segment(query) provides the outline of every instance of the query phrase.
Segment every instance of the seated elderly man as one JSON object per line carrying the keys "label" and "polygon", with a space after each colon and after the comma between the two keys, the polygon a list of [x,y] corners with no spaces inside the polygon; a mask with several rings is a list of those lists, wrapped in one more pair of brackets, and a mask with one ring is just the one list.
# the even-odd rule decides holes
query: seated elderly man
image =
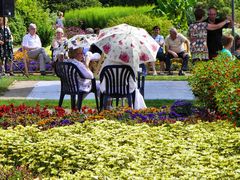
{"label": "seated elderly man", "polygon": [[40,65],[40,69],[41,75],[46,75],[45,68],[46,68],[45,65],[46,63],[51,61],[50,57],[46,54],[45,50],[42,46],[41,40],[40,39],[38,35],[36,34],[37,28],[35,24],[31,23],[29,26],[28,30],[28,34],[27,34],[23,37],[22,46],[24,50],[27,50],[27,54],[29,58],[34,59],[39,61]]}
{"label": "seated elderly man", "polygon": [[[171,28],[170,31],[170,35],[167,36],[165,40],[166,52],[166,70],[169,71],[168,75],[172,75],[171,68],[171,59],[174,58],[182,58],[183,60],[181,70],[179,71],[179,75],[183,75],[185,74],[181,71],[185,71],[188,69],[188,65],[189,55],[188,53],[190,49],[190,43],[188,39],[180,33],[179,34],[175,28]],[[187,50],[185,50],[185,43],[187,47]]]}

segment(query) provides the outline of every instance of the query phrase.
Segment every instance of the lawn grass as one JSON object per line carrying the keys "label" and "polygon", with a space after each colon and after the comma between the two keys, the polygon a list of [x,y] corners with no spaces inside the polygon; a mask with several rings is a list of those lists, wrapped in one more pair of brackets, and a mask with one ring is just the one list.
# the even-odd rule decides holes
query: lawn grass
{"label": "lawn grass", "polygon": [[[21,74],[17,74],[17,75],[13,77],[11,76],[5,76],[0,78],[0,95],[2,95],[8,90],[8,86],[15,81],[47,81],[58,80],[60,79],[56,76],[48,74],[47,76],[34,75],[30,75],[28,79],[27,77]],[[58,105],[58,100],[31,100],[21,99],[17,100],[15,99],[7,100],[1,99],[0,104],[1,105],[7,104],[6,105],[13,103],[15,105],[26,104],[30,106],[34,106],[38,104],[42,107],[48,105],[49,108],[53,108],[53,107]],[[182,80],[186,80],[189,78],[186,76],[153,76],[149,75],[145,78],[148,80],[159,80],[159,81],[163,80],[176,81]],[[164,105],[170,105],[175,101],[173,100],[145,100],[147,107],[160,107]],[[84,100],[83,102],[83,106],[86,105],[90,107],[95,107],[95,100]],[[63,105],[64,108],[70,108],[70,100],[64,100]]]}
{"label": "lawn grass", "polygon": [[[39,104],[41,108],[42,107],[49,106],[47,107],[51,109],[58,105],[58,100],[35,100],[15,99],[12,99],[8,100],[2,100],[0,101],[0,105],[6,105],[13,104],[16,106],[23,104],[25,104],[28,106],[36,106],[36,104]],[[147,107],[156,107],[169,106],[175,101],[173,100],[164,100],[166,99],[161,100],[157,99],[159,100],[145,100]],[[96,107],[95,100],[91,100],[87,99],[85,101],[84,99],[82,106],[87,106],[93,108],[95,108]],[[71,104],[69,99],[65,100],[64,99],[62,107],[68,109],[69,109],[71,108]],[[115,104],[114,105],[115,107]]]}

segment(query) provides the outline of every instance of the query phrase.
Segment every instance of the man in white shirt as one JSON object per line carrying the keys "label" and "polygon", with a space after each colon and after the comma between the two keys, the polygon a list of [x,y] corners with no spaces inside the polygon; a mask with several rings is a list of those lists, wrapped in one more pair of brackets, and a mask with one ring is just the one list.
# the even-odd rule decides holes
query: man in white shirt
{"label": "man in white shirt", "polygon": [[[171,75],[171,59],[174,58],[182,58],[183,60],[181,70],[179,71],[179,75],[184,75],[182,71],[186,71],[188,68],[188,64],[190,48],[190,43],[188,39],[180,33],[179,34],[175,28],[171,28],[170,31],[170,35],[167,36],[165,40],[166,54],[166,70],[169,71],[169,75]],[[185,45],[186,43],[187,50],[185,49]]]}
{"label": "man in white shirt", "polygon": [[37,28],[35,24],[31,23],[29,26],[28,30],[28,34],[27,34],[23,37],[22,46],[24,50],[27,50],[27,54],[29,58],[34,59],[39,61],[40,65],[40,69],[41,75],[46,75],[45,68],[46,70],[45,64],[46,66],[46,63],[51,61],[50,57],[46,54],[45,50],[42,46],[42,45],[41,41],[39,37],[36,33]]}

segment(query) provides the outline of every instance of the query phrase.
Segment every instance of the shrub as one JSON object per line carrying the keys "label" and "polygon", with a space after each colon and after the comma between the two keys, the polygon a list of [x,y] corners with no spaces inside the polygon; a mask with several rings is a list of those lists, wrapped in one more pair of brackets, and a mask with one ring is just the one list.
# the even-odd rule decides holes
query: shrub
{"label": "shrub", "polygon": [[60,127],[42,131],[33,126],[9,128],[6,130],[0,129],[0,176],[1,174],[1,167],[9,167],[20,166],[26,167],[23,173],[31,173],[35,177],[29,179],[160,179],[192,179],[199,176],[199,179],[232,179],[239,179],[239,148],[240,144],[239,137],[240,128],[234,128],[230,123],[221,121],[210,123],[205,123],[201,122],[194,125],[185,125],[181,122],[176,123],[163,126],[153,127],[143,124],[128,125],[124,123],[113,121],[101,120],[103,121],[89,121],[69,126]]}
{"label": "shrub", "polygon": [[22,16],[17,12],[16,13],[14,18],[9,18],[9,26],[14,38],[14,39],[13,43],[16,44],[21,44],[22,39],[23,37],[26,33],[26,28],[24,24],[24,20]]}
{"label": "shrub", "polygon": [[67,27],[70,26],[78,26],[82,27],[83,26],[82,22],[84,22],[84,27],[90,27],[94,28],[98,27],[100,28],[104,28],[107,26],[107,22],[112,19],[117,19],[115,18],[124,17],[133,14],[137,14],[139,15],[145,13],[149,11],[154,7],[152,6],[143,6],[138,8],[134,7],[112,7],[108,8],[96,7],[84,9],[79,10],[79,9],[72,10],[65,13],[65,23]]}
{"label": "shrub", "polygon": [[161,33],[164,37],[165,36],[169,34],[169,30],[172,25],[171,21],[164,17],[158,18],[160,17],[152,17],[148,15],[140,14],[133,14],[135,15],[130,15],[128,16],[115,19],[108,22],[108,26],[112,26],[124,23],[126,23],[133,26],[140,27],[145,29],[150,33],[152,32],[152,28],[157,25],[161,28]]}
{"label": "shrub", "polygon": [[239,127],[240,125],[240,114],[239,110],[240,104],[240,61],[231,61],[227,60],[226,56],[220,54],[214,61],[200,62],[194,67],[193,71],[193,75],[190,79],[190,84],[192,87],[193,93],[198,97],[200,102],[206,107],[210,109],[215,110],[223,114],[225,114],[231,119],[236,122]]}
{"label": "shrub", "polygon": [[9,25],[12,31],[15,41],[15,45],[16,43],[18,44],[22,41],[22,37],[25,35],[27,28],[28,27],[30,23],[35,23],[37,26],[38,33],[42,42],[43,46],[45,46],[51,42],[53,33],[52,24],[53,24],[53,20],[50,15],[49,11],[43,9],[41,4],[36,0],[28,1],[30,0],[17,0],[16,3],[16,17],[11,20],[10,18],[10,22]]}

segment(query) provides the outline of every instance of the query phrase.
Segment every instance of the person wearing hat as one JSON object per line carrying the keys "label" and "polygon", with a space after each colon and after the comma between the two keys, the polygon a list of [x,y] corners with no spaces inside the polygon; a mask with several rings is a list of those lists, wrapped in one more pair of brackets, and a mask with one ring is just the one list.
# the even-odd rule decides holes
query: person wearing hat
{"label": "person wearing hat", "polygon": [[[70,62],[76,65],[86,79],[83,79],[79,77],[79,81],[80,85],[79,87],[81,91],[90,92],[90,91],[92,87],[91,79],[95,78],[92,72],[89,67],[89,65],[90,59],[85,59],[84,57],[83,50],[83,46],[82,44],[78,44],[78,42],[75,43],[70,45],[68,53],[69,59],[65,59],[64,62]],[[98,91],[99,93],[99,83],[97,86]]]}
{"label": "person wearing hat", "polygon": [[45,64],[51,61],[50,57],[48,56],[45,50],[42,46],[41,40],[40,39],[38,35],[36,34],[37,28],[35,24],[31,23],[29,26],[28,30],[28,34],[27,34],[23,37],[22,44],[23,49],[27,51],[27,54],[30,59],[38,60],[40,64],[40,69],[41,75],[46,75],[45,68],[46,70]]}

